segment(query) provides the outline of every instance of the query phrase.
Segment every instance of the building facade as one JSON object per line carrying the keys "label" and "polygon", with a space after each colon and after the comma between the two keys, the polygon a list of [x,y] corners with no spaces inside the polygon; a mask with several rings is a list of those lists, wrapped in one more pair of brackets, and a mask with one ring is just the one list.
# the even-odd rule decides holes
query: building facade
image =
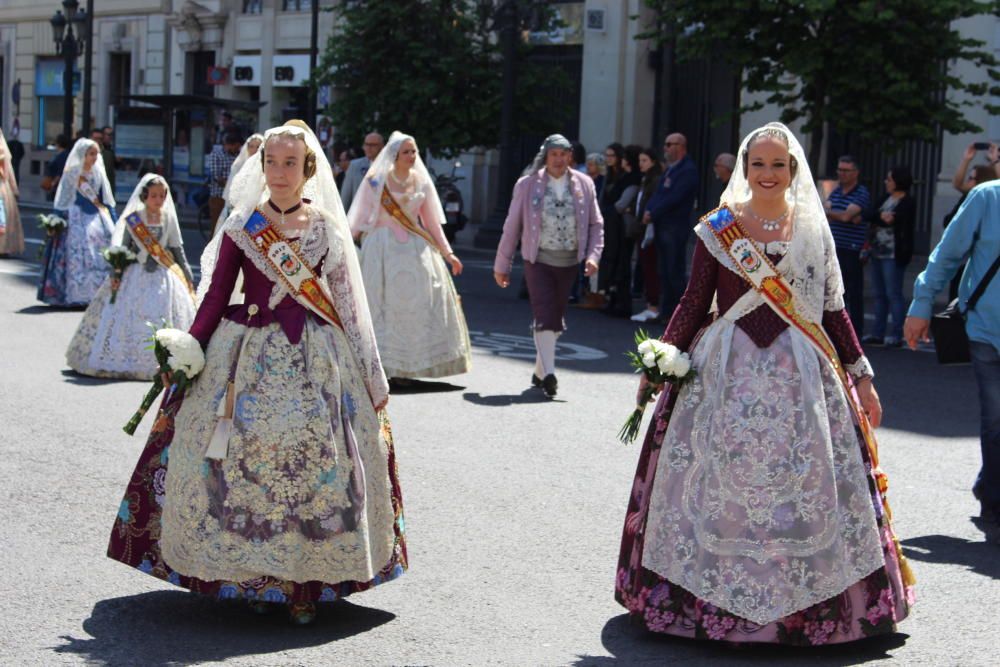
{"label": "building facade", "polygon": [[[97,126],[122,124],[118,136],[127,169],[161,168],[170,150],[170,170],[181,191],[203,180],[202,158],[229,125],[221,113],[231,109],[234,125],[243,135],[307,114],[312,2],[321,0],[98,0],[93,25],[92,123]],[[552,0],[563,26],[553,32],[524,34],[535,47],[529,57],[544,66],[562,69],[570,89],[551,91],[552,123],[521,138],[518,159],[526,164],[545,135],[558,131],[583,143],[589,152],[600,152],[611,141],[659,146],[667,132],[683,131],[702,175],[699,209],[712,207],[722,189],[710,170],[716,153],[734,152],[743,133],[781,114],[770,107],[738,117],[724,118],[734,108],[751,100],[737,74],[720,62],[677,63],[668,49],[638,38],[656,19],[642,0]],[[41,4],[33,0],[0,0],[0,121],[9,140],[19,139],[27,151],[19,169],[24,200],[43,200],[38,184],[63,120],[62,59],[57,53],[49,20],[61,3]],[[982,100],[973,100],[967,118],[986,129],[981,135],[945,135],[931,146],[912,146],[902,156],[920,164],[923,211],[922,236],[928,246],[940,236],[940,220],[959,198],[949,183],[966,146],[973,141],[1000,140],[1000,120],[989,115]],[[463,155],[457,173],[471,220],[485,220],[510,185],[496,183],[497,151],[483,148]],[[1000,18],[980,17],[956,23],[963,35],[984,40],[1000,55]],[[167,114],[154,111],[131,96],[195,96],[195,102]],[[881,185],[881,171],[893,156],[864,154],[874,186]],[[319,16],[318,43],[322,51],[334,27],[334,15],[324,11]],[[966,64],[951,64],[953,74],[964,79],[979,80],[986,74]],[[823,164],[836,160],[835,151],[853,148],[850,137],[835,137]],[[336,130],[321,120],[318,135],[330,146]],[[82,91],[76,86],[75,127],[82,126]],[[133,177],[119,178],[119,192],[128,190]],[[320,90],[318,104],[324,107],[331,94]],[[450,171],[451,163],[431,161],[431,166]],[[199,106],[198,99],[215,99],[217,103]]]}

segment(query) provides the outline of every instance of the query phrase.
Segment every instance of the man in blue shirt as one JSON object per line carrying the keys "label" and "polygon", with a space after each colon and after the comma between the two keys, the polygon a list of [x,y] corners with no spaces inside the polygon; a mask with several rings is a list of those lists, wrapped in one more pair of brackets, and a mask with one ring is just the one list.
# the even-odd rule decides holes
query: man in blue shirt
{"label": "man in blue shirt", "polygon": [[691,217],[699,185],[699,177],[696,165],[687,154],[687,141],[684,135],[675,132],[667,137],[664,144],[664,154],[668,167],[647,205],[643,222],[653,225],[661,290],[659,315],[668,322],[686,287],[686,268],[687,242],[692,226]]}
{"label": "man in blue shirt", "polygon": [[839,183],[824,203],[835,245],[844,285],[845,303],[858,339],[862,338],[864,321],[864,268],[860,254],[867,238],[867,225],[862,217],[871,205],[868,189],[859,183],[859,171],[856,160],[850,155],[839,157],[837,173]]}
{"label": "man in blue shirt", "polygon": [[[971,190],[930,256],[927,266],[914,283],[914,295],[904,327],[904,336],[910,348],[915,349],[918,341],[927,341],[934,297],[946,286],[967,257],[968,261],[959,286],[959,301],[963,312],[971,295],[1000,254],[1000,181],[990,181]],[[981,413],[981,434],[982,466],[972,491],[981,504],[981,518],[991,541],[1000,542],[1000,415],[1000,276],[995,276],[972,310],[967,312],[966,330],[969,340],[970,354],[979,390]]]}

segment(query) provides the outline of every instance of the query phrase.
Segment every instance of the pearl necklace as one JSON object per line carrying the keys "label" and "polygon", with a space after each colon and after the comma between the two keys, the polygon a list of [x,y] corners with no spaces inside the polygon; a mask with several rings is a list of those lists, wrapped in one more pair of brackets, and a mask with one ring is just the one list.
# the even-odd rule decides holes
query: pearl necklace
{"label": "pearl necklace", "polygon": [[411,180],[412,170],[408,173],[406,179],[400,180],[395,174],[393,169],[390,169],[388,173],[390,178],[394,182],[398,185],[404,188],[408,186]]}
{"label": "pearl necklace", "polygon": [[761,228],[765,231],[772,232],[780,229],[781,224],[789,215],[790,210],[786,208],[786,210],[778,217],[771,219],[764,218],[756,213],[748,205],[745,210],[748,214],[760,223]]}

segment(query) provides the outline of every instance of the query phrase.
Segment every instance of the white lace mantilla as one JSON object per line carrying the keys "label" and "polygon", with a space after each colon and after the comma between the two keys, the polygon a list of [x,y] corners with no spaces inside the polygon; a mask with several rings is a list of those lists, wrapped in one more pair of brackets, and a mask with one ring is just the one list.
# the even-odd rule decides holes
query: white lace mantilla
{"label": "white lace mantilla", "polygon": [[733,323],[722,318],[710,326],[692,353],[698,377],[681,391],[664,439],[650,498],[643,565],[702,599],[762,626],[836,595],[884,564],[860,443],[844,391],[834,372],[801,335],[786,329],[770,347],[761,349]]}

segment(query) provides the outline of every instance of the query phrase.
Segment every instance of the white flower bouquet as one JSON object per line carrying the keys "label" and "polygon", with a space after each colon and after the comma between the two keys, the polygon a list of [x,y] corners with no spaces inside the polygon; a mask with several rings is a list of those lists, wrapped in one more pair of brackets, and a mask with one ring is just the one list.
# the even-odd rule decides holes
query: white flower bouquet
{"label": "white flower bouquet", "polygon": [[55,236],[63,232],[67,226],[66,220],[59,216],[54,214],[38,214],[36,218],[39,224],[39,228],[43,230],[49,236]]}
{"label": "white flower bouquet", "polygon": [[120,282],[126,268],[131,264],[137,262],[137,256],[127,247],[115,245],[104,249],[102,252],[103,257],[110,265],[112,269],[112,278],[110,303],[115,304],[117,293],[120,286]]}
{"label": "white flower bouquet", "polygon": [[186,332],[177,329],[163,328],[156,331],[152,338],[153,344],[152,348],[159,365],[159,369],[152,386],[144,398],[139,408],[122,430],[132,436],[143,417],[164,388],[162,376],[168,373],[172,382],[170,389],[171,394],[176,391],[184,391],[205,366],[204,353],[198,340]]}
{"label": "white flower bouquet", "polygon": [[619,439],[625,444],[631,444],[637,437],[646,405],[652,398],[659,386],[668,383],[678,388],[698,375],[693,368],[688,354],[680,351],[677,347],[651,337],[641,329],[635,334],[636,351],[630,351],[626,353],[635,371],[643,373],[649,383],[646,387],[636,407],[619,432]]}

